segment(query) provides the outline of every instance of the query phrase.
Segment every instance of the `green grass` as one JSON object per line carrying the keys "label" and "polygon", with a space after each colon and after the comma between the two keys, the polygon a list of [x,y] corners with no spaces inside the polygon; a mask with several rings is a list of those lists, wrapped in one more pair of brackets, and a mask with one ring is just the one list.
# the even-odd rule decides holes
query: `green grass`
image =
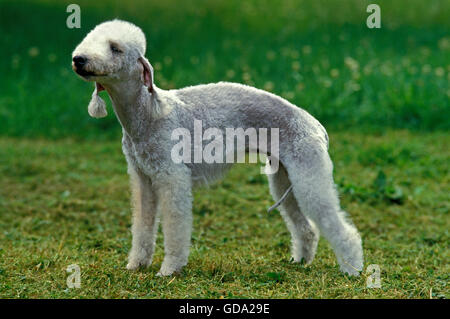
{"label": "green grass", "polygon": [[[175,298],[255,298],[430,298],[449,298],[449,236],[448,165],[449,151],[444,142],[449,137],[444,133],[412,133],[405,131],[389,131],[381,135],[331,132],[331,152],[335,165],[335,178],[341,194],[342,206],[349,212],[362,235],[366,264],[380,264],[382,289],[366,289],[366,274],[359,278],[350,278],[341,274],[329,245],[322,238],[315,261],[309,267],[290,263],[289,234],[278,212],[267,214],[266,209],[271,203],[266,177],[259,174],[259,166],[238,164],[222,182],[195,192],[193,239],[189,263],[181,275],[173,278],[155,277],[163,258],[162,233],[158,237],[154,262],[149,269],[136,272],[125,271],[127,254],[131,243],[129,193],[125,161],[121,153],[120,142],[81,142],[73,140],[50,141],[41,139],[0,138],[0,297],[9,298]],[[71,263],[81,266],[81,289],[66,289],[66,269]]]}
{"label": "green grass", "polygon": [[223,80],[245,83],[274,92],[303,107],[319,119],[328,128],[361,131],[381,131],[385,126],[418,130],[448,130],[450,110],[449,98],[450,62],[450,24],[445,12],[450,12],[450,1],[378,1],[382,9],[382,29],[370,30],[365,26],[367,1],[355,0],[310,1],[300,0],[273,1],[247,0],[196,1],[197,6],[188,1],[142,1],[113,2],[80,0],[82,16],[82,29],[65,28],[67,1],[43,0],[12,1],[6,0],[0,3],[0,74],[0,86],[2,90],[0,97],[0,134],[9,136],[102,138],[117,137],[119,130],[114,130],[116,121],[111,111],[107,119],[99,121],[88,118],[86,108],[92,92],[92,84],[81,81],[70,69],[71,52],[91,28],[102,21],[117,17],[132,21],[142,27],[148,38],[148,57],[154,66],[156,84],[165,89]]}

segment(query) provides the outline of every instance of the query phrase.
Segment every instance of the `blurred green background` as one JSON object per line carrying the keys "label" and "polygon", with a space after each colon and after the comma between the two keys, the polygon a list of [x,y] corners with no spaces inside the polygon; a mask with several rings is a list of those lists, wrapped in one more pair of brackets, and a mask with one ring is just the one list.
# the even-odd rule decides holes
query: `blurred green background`
{"label": "blurred green background", "polygon": [[[294,0],[98,1],[76,0],[81,7],[81,29],[68,29],[66,8],[72,1],[44,0],[0,0],[0,297],[7,298],[425,298],[449,298],[449,208],[450,115],[450,0],[378,0],[381,10],[381,29],[368,29],[366,6],[373,1],[353,0]],[[131,218],[126,163],[121,151],[120,139],[121,129],[110,107],[107,119],[94,120],[86,112],[94,84],[81,81],[71,70],[71,51],[97,23],[114,18],[129,20],[141,27],[147,36],[147,56],[155,68],[155,82],[160,88],[169,89],[209,82],[226,81],[245,83],[280,95],[311,113],[323,123],[330,135],[330,150],[342,206],[350,215],[362,235],[366,265],[380,264],[382,289],[371,289],[366,287],[367,272],[357,279],[341,275],[330,245],[321,238],[316,258],[311,266],[290,263],[290,236],[278,212],[267,214],[266,209],[273,204],[266,179],[255,165],[236,165],[225,179],[194,194],[194,226],[190,260],[180,277],[155,278],[163,257],[162,235],[158,236],[154,261],[150,268],[136,272],[125,271],[126,257],[131,244]],[[66,285],[66,266],[77,263],[82,271],[81,289],[68,289]],[[109,97],[102,91],[103,99],[110,105]]]}
{"label": "blurred green background", "polygon": [[382,130],[386,127],[420,130],[447,130],[449,126],[450,35],[450,1],[377,1],[381,7],[382,29],[370,29],[366,27],[366,8],[370,1],[354,0],[324,0],[314,1],[298,0],[276,1],[263,0],[137,1],[76,1],[81,7],[81,29],[68,29],[65,24],[68,14],[65,10],[70,1],[8,1],[2,0],[0,6],[0,72],[2,76],[0,80],[0,134],[9,136],[82,137],[96,137],[117,136],[121,132],[112,113],[106,120],[96,121],[86,116],[86,108],[90,98],[92,84],[82,82],[70,69],[71,52],[89,30],[102,21],[114,18],[129,20],[140,26],[147,35],[148,46],[147,56],[155,68],[155,81],[160,88],[167,89],[223,80],[244,83],[271,91],[306,109],[329,129]]}

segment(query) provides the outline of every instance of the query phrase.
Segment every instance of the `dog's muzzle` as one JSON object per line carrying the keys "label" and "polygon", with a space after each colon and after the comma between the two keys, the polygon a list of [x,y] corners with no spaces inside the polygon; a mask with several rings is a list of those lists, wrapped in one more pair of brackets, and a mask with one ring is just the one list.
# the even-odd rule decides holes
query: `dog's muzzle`
{"label": "dog's muzzle", "polygon": [[78,56],[73,57],[73,68],[76,73],[82,76],[87,76],[96,75],[92,72],[88,71],[87,72],[84,68],[88,61],[88,59],[84,56],[80,55],[76,55]]}

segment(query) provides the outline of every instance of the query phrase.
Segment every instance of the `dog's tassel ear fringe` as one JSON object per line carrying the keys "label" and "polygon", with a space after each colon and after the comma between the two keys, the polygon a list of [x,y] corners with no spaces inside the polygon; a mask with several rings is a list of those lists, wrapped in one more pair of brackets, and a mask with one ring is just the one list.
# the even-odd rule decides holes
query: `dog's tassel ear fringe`
{"label": "dog's tassel ear fringe", "polygon": [[96,83],[96,86],[94,92],[93,92],[91,100],[88,106],[88,112],[91,117],[98,118],[102,118],[107,116],[107,114],[106,105],[104,101],[98,94],[99,91],[103,90],[102,86]]}
{"label": "dog's tassel ear fringe", "polygon": [[106,104],[105,104],[104,100],[97,95],[98,94],[93,94],[93,95],[88,107],[88,112],[91,117],[98,118],[102,118],[107,116]]}

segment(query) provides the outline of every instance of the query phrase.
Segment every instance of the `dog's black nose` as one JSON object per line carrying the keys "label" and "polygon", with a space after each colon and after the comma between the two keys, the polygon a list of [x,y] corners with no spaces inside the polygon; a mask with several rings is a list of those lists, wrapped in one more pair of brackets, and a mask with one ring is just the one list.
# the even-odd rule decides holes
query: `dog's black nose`
{"label": "dog's black nose", "polygon": [[74,57],[73,56],[73,61],[75,65],[77,68],[81,68],[86,64],[87,60],[87,58],[83,56],[78,55]]}

